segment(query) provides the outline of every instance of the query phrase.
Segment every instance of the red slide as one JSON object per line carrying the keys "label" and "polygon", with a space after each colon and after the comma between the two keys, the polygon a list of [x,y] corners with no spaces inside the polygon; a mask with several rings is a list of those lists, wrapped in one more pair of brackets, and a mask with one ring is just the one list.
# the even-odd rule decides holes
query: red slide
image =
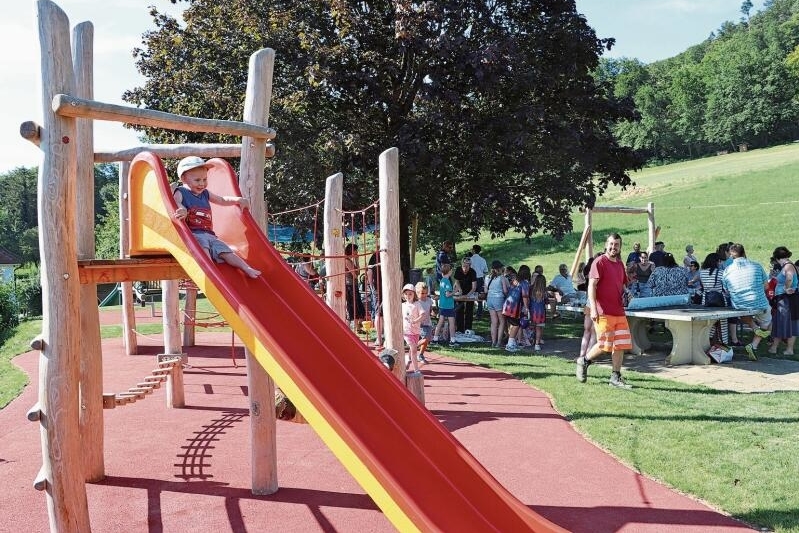
{"label": "red slide", "polygon": [[[238,336],[329,447],[400,531],[489,532],[564,531],[518,501],[425,409],[306,284],[292,271],[266,238],[248,211],[233,207],[212,206],[215,232],[263,275],[253,280],[231,266],[214,264],[200,248],[186,226],[170,217],[176,208],[162,161],[151,153],[142,153],[132,161],[129,178],[131,256],[171,253],[234,329]],[[209,173],[209,189],[220,195],[240,195],[234,170],[222,159],[213,159]]]}

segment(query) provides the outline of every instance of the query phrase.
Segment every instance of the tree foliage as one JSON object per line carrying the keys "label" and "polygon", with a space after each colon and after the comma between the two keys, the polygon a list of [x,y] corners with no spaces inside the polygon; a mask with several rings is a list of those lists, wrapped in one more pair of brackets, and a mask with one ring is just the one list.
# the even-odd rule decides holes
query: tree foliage
{"label": "tree foliage", "polygon": [[[609,127],[619,119],[634,119],[633,109],[592,76],[601,53],[613,41],[598,39],[572,1],[562,0],[449,0],[437,2],[277,0],[269,3],[240,0],[191,0],[183,16],[185,25],[152,9],[156,29],[145,34],[142,48],[135,51],[139,71],[146,77],[146,83],[125,93],[124,100],[141,106],[193,116],[227,119],[241,119],[249,54],[265,46],[277,50],[270,124],[278,130],[277,156],[267,164],[266,198],[271,212],[310,204],[324,197],[324,177],[342,170],[346,178],[345,210],[367,207],[377,196],[377,156],[394,145],[400,152],[400,219],[403,229],[403,266],[407,267],[407,229],[412,216],[419,215],[421,236],[428,241],[487,231],[494,235],[516,230],[527,236],[543,231],[558,237],[571,230],[570,210],[590,204],[611,184],[630,185],[629,171],[641,163],[635,152],[617,144]],[[218,136],[143,129],[153,142],[210,142],[222,140]]]}
{"label": "tree foliage", "polygon": [[621,143],[642,151],[651,160],[665,161],[695,157],[723,150],[736,150],[741,145],[761,147],[794,140],[799,132],[799,103],[797,96],[799,77],[799,0],[775,0],[766,4],[765,9],[752,16],[752,2],[743,2],[741,6],[742,19],[737,23],[727,21],[705,41],[672,58],[647,65],[628,59],[602,59],[596,74],[599,79],[612,81],[616,93],[632,98],[642,118],[636,122],[620,122],[614,129]]}
{"label": "tree foliage", "polygon": [[0,175],[0,191],[2,191],[2,202],[0,202],[0,226],[3,230],[0,234],[0,245],[21,258],[25,262],[38,261],[38,245],[37,186],[38,172],[36,168],[19,167]]}
{"label": "tree foliage", "polygon": [[[39,263],[38,220],[37,195],[38,167],[19,167],[0,175],[0,189],[2,196],[0,203],[0,227],[4,229],[0,234],[0,245],[21,258],[24,263]],[[118,188],[117,168],[113,165],[101,164],[94,167],[95,183],[95,224],[102,224],[106,219],[106,209],[111,209],[115,214],[118,209],[116,199],[112,205],[104,201],[108,194],[116,195]],[[116,253],[113,257],[118,257],[118,221],[115,229]]]}

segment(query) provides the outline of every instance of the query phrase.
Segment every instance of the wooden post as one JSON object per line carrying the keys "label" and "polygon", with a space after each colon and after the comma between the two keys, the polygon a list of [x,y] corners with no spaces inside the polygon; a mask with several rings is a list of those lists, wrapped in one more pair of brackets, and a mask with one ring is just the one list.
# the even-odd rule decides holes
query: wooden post
{"label": "wooden post", "polygon": [[394,349],[398,354],[393,373],[405,384],[405,369],[401,306],[402,301],[401,294],[402,273],[400,268],[399,249],[399,187],[398,154],[397,148],[390,148],[379,155],[379,205],[380,230],[379,247],[380,255],[385,348]]}
{"label": "wooden post", "polygon": [[185,397],[184,382],[182,364],[185,354],[175,353],[157,354],[157,363],[178,357],[181,359],[170,366],[166,382],[166,394],[167,408],[180,408],[185,407]]}
{"label": "wooden post", "polygon": [[[275,383],[249,350],[245,349],[250,407],[251,479],[252,494],[262,495],[275,493],[278,489],[275,400]],[[266,47],[250,56],[243,120],[254,125],[267,127],[270,107],[273,70],[275,51]],[[252,215],[266,233],[266,206],[264,198],[264,157],[265,138],[243,137],[240,176],[240,184],[244,195],[250,198]]]}
{"label": "wooden post", "polygon": [[[182,361],[186,358],[182,351],[179,324],[179,289],[177,280],[161,280],[162,292],[162,315],[164,346],[164,352],[163,357],[180,356]],[[185,395],[181,363],[177,363],[170,374],[167,383],[167,407],[172,408],[181,408],[185,406]]]}
{"label": "wooden post", "polygon": [[85,487],[79,423],[80,332],[74,321],[80,312],[80,292],[75,235],[76,131],[75,120],[55,115],[50,105],[56,93],[74,93],[74,75],[70,47],[69,20],[63,11],[50,0],[37,0],[41,59],[43,123],[40,142],[43,158],[38,177],[38,205],[41,285],[43,296],[41,351],[39,359],[39,404],[43,416],[40,425],[43,464],[39,484],[44,485],[51,531],[91,531]]}
{"label": "wooden post", "polygon": [[409,390],[420,402],[423,406],[425,404],[424,383],[423,375],[421,371],[411,371],[406,374],[406,386]]}
{"label": "wooden post", "polygon": [[161,280],[162,296],[162,318],[164,342],[164,350],[166,354],[178,354],[182,353],[180,330],[179,297],[179,282],[176,280]]}
{"label": "wooden post", "polygon": [[346,321],[346,301],[344,273],[345,267],[342,257],[344,253],[344,239],[341,214],[343,197],[343,173],[337,173],[326,178],[324,213],[324,242],[326,285],[326,303],[342,321]]}
{"label": "wooden post", "polygon": [[[104,419],[102,401],[103,386],[102,356],[96,283],[81,285],[80,297],[81,364],[80,369],[80,423],[85,476],[86,481],[97,482],[104,479]],[[76,187],[77,247],[77,259],[95,259],[95,241],[94,222],[95,204],[93,150],[93,128],[91,119],[77,119],[76,125],[77,179]],[[73,31],[73,59],[77,96],[93,99],[93,25],[87,21],[77,25]]]}
{"label": "wooden post", "polygon": [[[122,320],[122,337],[126,355],[134,355],[138,353],[138,341],[136,335],[136,322],[132,289],[132,281],[122,281],[121,286]],[[122,162],[118,165],[119,171],[119,210],[120,232],[120,257],[125,259],[129,254],[129,244],[130,240],[129,227],[129,221],[130,217],[128,195],[128,175],[130,166],[130,162]]]}
{"label": "wooden post", "polygon": [[570,273],[572,279],[574,279],[579,263],[580,256],[582,255],[583,251],[592,234],[591,226],[586,226],[581,237],[571,268]]}
{"label": "wooden post", "polygon": [[195,326],[197,310],[197,301],[198,289],[192,284],[186,288],[184,311],[183,314],[183,347],[195,346]]}
{"label": "wooden post", "polygon": [[586,252],[586,263],[594,254],[593,246],[593,242],[592,227],[592,209],[585,209],[584,222],[584,232],[586,228],[589,230],[585,248]]}
{"label": "wooden post", "polygon": [[647,250],[650,254],[654,249],[654,244],[657,238],[656,231],[655,220],[654,207],[654,203],[651,202],[647,204],[648,232],[648,241]]}

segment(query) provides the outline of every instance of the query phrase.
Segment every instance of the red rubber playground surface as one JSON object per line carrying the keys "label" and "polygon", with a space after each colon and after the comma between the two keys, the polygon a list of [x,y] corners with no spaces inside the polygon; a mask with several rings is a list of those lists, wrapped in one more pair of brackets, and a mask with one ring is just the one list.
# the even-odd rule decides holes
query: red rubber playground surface
{"label": "red rubber playground surface", "polygon": [[[371,500],[307,425],[278,422],[278,477],[281,489],[272,496],[255,496],[250,493],[249,436],[246,375],[241,347],[237,349],[239,368],[232,365],[229,333],[198,333],[196,347],[188,349],[190,367],[185,369],[186,409],[166,410],[163,387],[139,402],[105,411],[106,480],[87,486],[90,517],[94,532],[312,532],[317,531],[378,532],[395,530]],[[558,525],[575,532],[741,532],[749,527],[634,472],[580,436],[553,408],[547,396],[505,374],[430,354],[430,364],[424,367],[426,406],[503,485],[525,504]],[[31,385],[0,414],[0,532],[41,532],[49,529],[45,497],[31,487],[42,462],[38,425],[27,421],[24,414],[36,401],[38,353],[26,353],[13,360],[30,376]],[[159,338],[139,337],[140,355],[124,356],[120,339],[104,340],[104,391],[125,390],[149,374],[162,343]]]}

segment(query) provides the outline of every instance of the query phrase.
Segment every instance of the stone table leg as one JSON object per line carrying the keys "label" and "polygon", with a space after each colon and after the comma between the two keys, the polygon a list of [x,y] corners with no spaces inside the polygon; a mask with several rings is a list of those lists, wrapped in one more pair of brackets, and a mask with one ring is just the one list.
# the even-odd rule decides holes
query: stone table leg
{"label": "stone table leg", "polygon": [[672,351],[666,359],[666,364],[676,365],[687,364],[709,364],[710,360],[705,351],[709,346],[708,330],[710,326],[708,321],[688,321],[668,320],[664,323],[670,331],[673,339]]}
{"label": "stone table leg", "polygon": [[628,317],[628,323],[631,335],[632,348],[630,352],[636,355],[641,355],[643,352],[651,347],[651,342],[648,337],[649,319],[647,318],[633,317]]}

